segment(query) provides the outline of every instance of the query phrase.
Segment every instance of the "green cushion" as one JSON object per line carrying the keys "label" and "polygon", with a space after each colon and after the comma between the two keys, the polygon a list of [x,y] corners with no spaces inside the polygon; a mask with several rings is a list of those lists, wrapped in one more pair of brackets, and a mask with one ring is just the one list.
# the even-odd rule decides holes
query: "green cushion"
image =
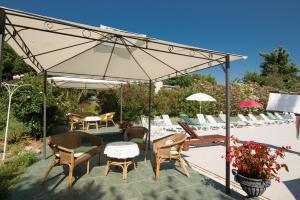
{"label": "green cushion", "polygon": [[129,141],[132,142],[139,144],[143,144],[144,142],[145,141],[141,138],[133,138]]}
{"label": "green cushion", "polygon": [[79,147],[75,149],[74,148],[74,153],[84,153],[89,151],[92,150],[92,149],[98,147],[96,146],[81,146]]}
{"label": "green cushion", "polygon": [[178,155],[179,154],[178,151],[174,150],[171,150],[170,153],[172,155]]}

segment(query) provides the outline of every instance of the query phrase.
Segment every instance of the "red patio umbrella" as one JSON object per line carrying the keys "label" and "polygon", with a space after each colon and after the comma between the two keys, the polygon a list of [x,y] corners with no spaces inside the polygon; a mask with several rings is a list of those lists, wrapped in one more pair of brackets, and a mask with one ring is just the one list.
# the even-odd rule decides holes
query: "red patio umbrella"
{"label": "red patio umbrella", "polygon": [[263,104],[262,103],[250,100],[251,101],[243,101],[238,104],[238,106],[243,108],[256,107],[263,107]]}

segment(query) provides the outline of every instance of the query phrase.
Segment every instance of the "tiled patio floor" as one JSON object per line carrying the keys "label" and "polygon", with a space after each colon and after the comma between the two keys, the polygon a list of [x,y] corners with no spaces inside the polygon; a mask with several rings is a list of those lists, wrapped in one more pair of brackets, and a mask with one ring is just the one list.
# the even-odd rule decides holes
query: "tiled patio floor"
{"label": "tiled patio floor", "polygon": [[137,158],[138,166],[137,170],[130,169],[127,180],[122,180],[122,175],[118,168],[111,170],[108,176],[104,176],[104,165],[106,158],[102,155],[101,162],[101,166],[97,165],[98,161],[96,157],[92,160],[92,168],[89,175],[85,174],[85,164],[78,167],[75,174],[83,173],[83,175],[75,181],[71,190],[67,189],[67,168],[55,167],[51,172],[45,184],[41,185],[40,180],[47,168],[52,157],[50,157],[46,160],[41,160],[29,167],[26,173],[21,178],[17,185],[11,190],[11,199],[15,200],[40,199],[61,199],[65,200],[69,199],[86,200],[90,199],[117,200],[125,200],[129,199],[133,200],[148,199],[178,200],[213,199],[234,199],[225,194],[215,182],[196,172],[189,168],[191,177],[189,178],[182,174],[180,167],[172,163],[163,163],[161,171],[161,178],[156,182],[150,160],[142,161],[142,157]]}

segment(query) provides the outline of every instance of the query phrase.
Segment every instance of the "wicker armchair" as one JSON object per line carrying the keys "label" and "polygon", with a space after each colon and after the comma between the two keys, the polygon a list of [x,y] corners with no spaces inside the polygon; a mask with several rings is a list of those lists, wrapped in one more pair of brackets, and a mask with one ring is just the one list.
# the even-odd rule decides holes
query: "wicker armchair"
{"label": "wicker armchair", "polygon": [[68,185],[69,188],[72,188],[72,180],[74,168],[79,164],[87,160],[87,174],[89,174],[90,168],[90,158],[98,154],[100,160],[100,155],[102,142],[101,139],[96,136],[87,133],[76,131],[78,132],[74,131],[70,132],[52,136],[48,137],[48,143],[53,152],[54,157],[51,163],[42,180],[42,183],[44,183],[48,176],[51,170],[56,166],[67,165],[69,166]]}
{"label": "wicker armchair", "polygon": [[82,125],[84,129],[85,125],[84,118],[86,117],[79,113],[69,113],[65,115],[68,117],[68,123],[70,127],[71,132],[75,127],[75,126],[80,125]]}
{"label": "wicker armchair", "polygon": [[100,115],[100,121],[101,123],[104,122],[106,123],[106,127],[108,127],[108,122],[112,122],[115,127],[115,121],[114,123],[113,118],[115,114],[115,112],[111,112],[109,113],[108,113]]}
{"label": "wicker armchair", "polygon": [[176,133],[153,141],[153,145],[154,165],[155,176],[157,180],[158,179],[160,178],[160,165],[163,159],[164,160],[176,160],[179,164],[180,166],[183,170],[187,177],[190,177],[189,173],[185,165],[186,165],[181,155],[181,150],[184,143],[187,137],[183,134]]}
{"label": "wicker armchair", "polygon": [[144,161],[146,161],[147,149],[146,145],[147,143],[147,139],[148,129],[143,127],[130,127],[126,129],[123,136],[124,141],[130,141],[136,143],[143,152],[144,154]]}

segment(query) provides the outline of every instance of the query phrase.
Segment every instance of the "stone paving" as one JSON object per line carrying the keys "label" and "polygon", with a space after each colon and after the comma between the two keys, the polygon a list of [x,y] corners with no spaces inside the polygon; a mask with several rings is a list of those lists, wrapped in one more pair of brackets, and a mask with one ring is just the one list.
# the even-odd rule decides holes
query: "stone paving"
{"label": "stone paving", "polygon": [[[160,180],[155,180],[152,168],[151,159],[144,162],[141,156],[137,158],[138,167],[135,171],[132,167],[129,170],[127,180],[122,180],[122,174],[119,168],[112,169],[107,176],[104,176],[104,171],[106,158],[103,154],[101,157],[101,165],[97,166],[99,162],[96,157],[92,159],[91,171],[89,175],[85,174],[85,164],[79,165],[75,171],[75,176],[72,190],[67,188],[67,178],[68,168],[56,167],[52,170],[46,182],[42,186],[40,183],[41,178],[48,167],[52,158],[50,154],[46,160],[42,159],[29,167],[15,187],[11,189],[10,197],[12,200],[41,199],[82,199],[86,200],[90,199],[127,200],[149,199],[168,200],[223,199],[240,199],[243,197],[238,194],[233,194],[232,198],[224,193],[224,186],[208,178],[189,168],[190,178],[186,177],[181,171],[181,168],[174,163],[170,162],[162,164],[161,175]],[[115,135],[111,138],[119,139],[120,137]],[[79,178],[78,174],[83,174]]]}

